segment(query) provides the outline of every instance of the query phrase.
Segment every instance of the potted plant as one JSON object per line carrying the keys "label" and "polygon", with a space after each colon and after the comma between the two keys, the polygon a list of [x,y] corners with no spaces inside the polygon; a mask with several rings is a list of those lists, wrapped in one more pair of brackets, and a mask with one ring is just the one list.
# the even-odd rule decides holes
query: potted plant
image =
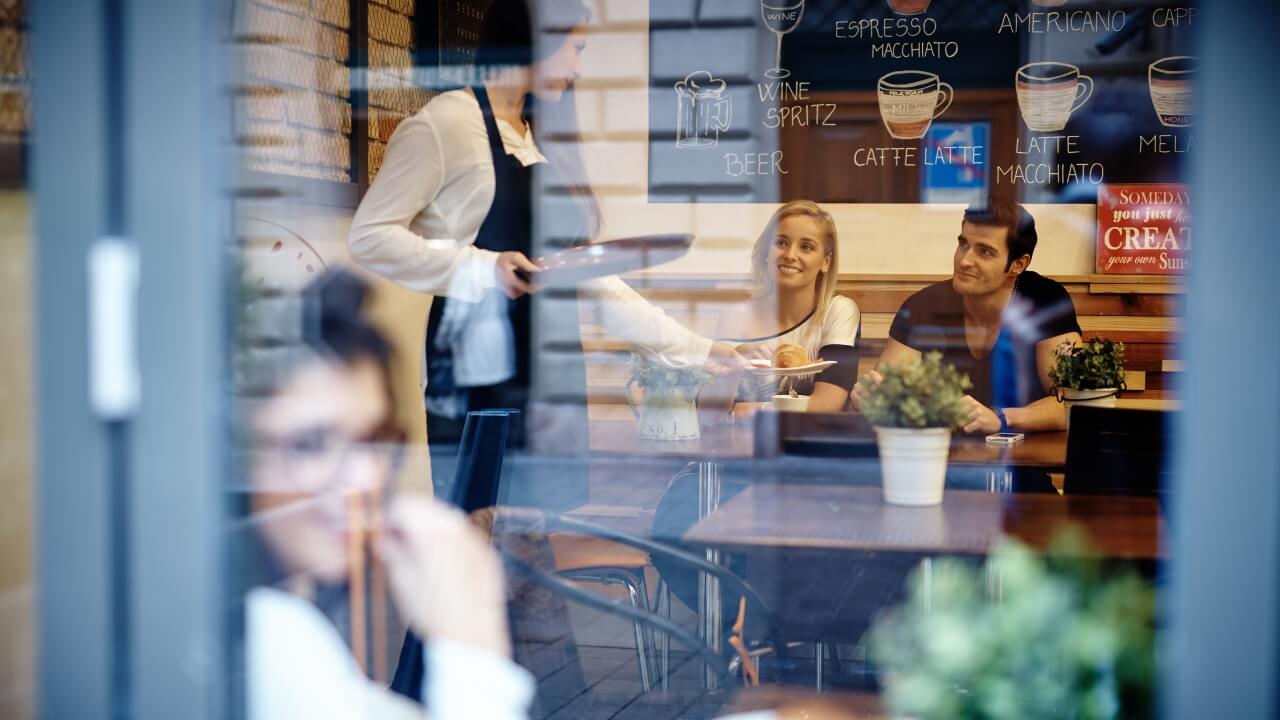
{"label": "potted plant", "polygon": [[[660,358],[654,358],[640,352],[632,352],[631,375],[625,387],[626,398],[639,423],[641,438],[661,440],[690,440],[700,438],[696,401],[700,388],[711,380],[710,375],[697,366],[675,366]],[[636,402],[632,390],[637,386],[643,391],[640,403]]]}
{"label": "potted plant", "polygon": [[1069,426],[1071,407],[1078,405],[1086,405],[1104,407],[1114,407],[1118,396],[1125,387],[1124,347],[1122,343],[1096,337],[1081,343],[1065,343],[1054,350],[1055,362],[1049,374],[1058,398],[1067,408]]}
{"label": "potted plant", "polygon": [[881,372],[883,379],[879,384],[864,377],[864,386],[869,389],[863,401],[862,410],[875,429],[879,446],[885,499],[888,503],[906,505],[931,505],[941,503],[952,429],[966,418],[964,395],[971,386],[970,379],[951,366],[943,364],[941,353],[934,352],[925,355],[917,362],[884,368]]}
{"label": "potted plant", "polygon": [[[1056,718],[1079,720],[1095,718],[1148,718],[1154,716],[1155,636],[1155,590],[1130,569],[1103,566],[1100,560],[1082,560],[1084,546],[1073,533],[1061,538],[1049,556],[1039,556],[1017,541],[1005,540],[996,548],[983,569],[960,559],[939,559],[917,571],[909,580],[908,600],[878,617],[868,636],[869,658],[880,667],[884,701],[892,717],[916,717],[937,720],[978,720],[1004,718]],[[992,588],[991,577],[999,577],[998,589]]]}

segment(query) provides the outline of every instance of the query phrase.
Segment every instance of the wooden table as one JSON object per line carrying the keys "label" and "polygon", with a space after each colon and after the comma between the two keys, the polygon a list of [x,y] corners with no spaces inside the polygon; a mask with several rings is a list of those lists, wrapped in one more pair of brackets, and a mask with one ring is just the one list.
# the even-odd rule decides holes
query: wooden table
{"label": "wooden table", "polygon": [[[741,421],[732,424],[704,423],[700,438],[686,441],[660,441],[640,439],[635,419],[629,413],[611,412],[594,416],[589,425],[590,447],[594,455],[619,456],[626,458],[680,458],[696,464],[699,481],[698,511],[701,521],[697,527],[720,514],[721,479],[725,463],[750,459],[754,452],[754,423]],[[982,437],[955,435],[949,462],[963,466],[987,467],[987,490],[996,492],[1012,490],[1014,467],[1038,468],[1048,472],[1061,472],[1066,463],[1066,432],[1029,434],[1027,440],[1015,446],[988,445]],[[704,574],[699,590],[699,632],[713,649],[720,651],[721,619],[720,587],[717,578]],[[707,561],[721,563],[721,549],[714,543],[706,543],[705,553]],[[715,675],[708,670],[703,679],[707,687],[714,687]]]}
{"label": "wooden table", "polygon": [[1115,559],[1152,560],[1164,557],[1164,523],[1158,501],[1153,498],[1054,495],[1050,494],[994,494],[976,491],[946,491],[942,505],[918,508],[887,505],[879,488],[828,485],[760,484],[749,488],[694,525],[682,538],[690,544],[725,550],[792,548],[840,552],[847,551],[903,552],[930,555],[986,555],[1002,537],[1013,537],[1037,549],[1047,549],[1058,530],[1070,523],[1082,528],[1097,556]]}

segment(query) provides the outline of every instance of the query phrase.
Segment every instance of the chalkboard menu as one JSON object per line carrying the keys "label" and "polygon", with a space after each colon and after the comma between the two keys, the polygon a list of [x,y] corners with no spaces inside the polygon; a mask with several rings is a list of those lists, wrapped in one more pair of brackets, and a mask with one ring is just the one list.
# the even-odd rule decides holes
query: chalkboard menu
{"label": "chalkboard menu", "polygon": [[672,3],[650,1],[650,200],[654,202],[769,202],[801,195],[822,202],[968,202],[994,193],[1029,202],[1095,202],[1103,184],[1180,182],[1184,155],[1194,143],[1195,109],[1193,93],[1198,61],[1192,42],[1198,11],[1186,2],[1105,4],[1041,0],[746,0],[736,3],[700,4],[693,14],[672,12]]}

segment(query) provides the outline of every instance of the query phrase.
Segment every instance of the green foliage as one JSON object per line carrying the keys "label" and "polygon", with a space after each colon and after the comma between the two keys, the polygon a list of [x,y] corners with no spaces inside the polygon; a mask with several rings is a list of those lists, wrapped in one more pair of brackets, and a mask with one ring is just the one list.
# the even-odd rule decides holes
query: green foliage
{"label": "green foliage", "polygon": [[[880,617],[868,636],[871,657],[884,671],[886,701],[893,714],[934,720],[1052,718],[1079,720],[1152,717],[1153,711],[1155,591],[1131,571],[1106,573],[1098,562],[1078,559],[1083,542],[1068,538],[1066,554],[1042,559],[1014,540],[1003,541],[982,570],[960,560],[934,560],[930,573],[923,568],[912,575],[908,602]],[[1000,579],[998,601],[987,596],[992,574]]]}
{"label": "green foliage", "polygon": [[700,388],[711,380],[711,376],[698,367],[673,368],[640,352],[633,352],[631,359],[631,381],[652,395],[666,394],[678,390],[691,402],[695,399]]}
{"label": "green foliage", "polygon": [[1055,362],[1049,373],[1051,381],[1059,388],[1086,390],[1124,387],[1124,344],[1096,337],[1079,344],[1064,344],[1054,350]]}
{"label": "green foliage", "polygon": [[863,386],[869,389],[862,405],[862,411],[874,426],[897,428],[949,428],[960,424],[966,417],[964,398],[967,390],[972,386],[969,378],[950,365],[943,365],[941,353],[931,352],[915,363],[887,367],[882,370],[883,382],[877,384],[867,376],[862,379]]}

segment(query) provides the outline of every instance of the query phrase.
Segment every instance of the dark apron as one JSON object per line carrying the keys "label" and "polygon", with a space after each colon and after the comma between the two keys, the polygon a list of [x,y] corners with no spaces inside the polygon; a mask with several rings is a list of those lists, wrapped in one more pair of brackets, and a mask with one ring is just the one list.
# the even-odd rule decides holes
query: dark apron
{"label": "dark apron", "polygon": [[[426,341],[428,376],[427,396],[458,393],[464,410],[461,418],[448,418],[427,412],[428,440],[433,445],[457,443],[466,411],[513,408],[521,411],[521,419],[512,426],[511,446],[524,446],[524,425],[530,420],[529,405],[534,347],[531,337],[536,299],[527,295],[509,303],[509,315],[513,330],[516,373],[512,379],[490,387],[456,388],[453,376],[454,359],[449,352],[433,346],[447,302],[458,302],[437,295],[429,313]],[[495,189],[492,207],[477,234],[476,247],[497,252],[518,251],[533,258],[531,198],[533,170],[506,153],[486,91],[478,86],[473,89],[482,110],[495,176]],[[548,633],[562,638],[570,626],[562,604],[556,596],[544,597],[518,597],[508,605],[515,661],[537,672],[541,661],[553,662],[556,668],[567,666],[559,656],[545,650],[550,643],[539,636]],[[554,398],[563,412],[557,414],[553,430],[544,430],[544,434],[568,435],[578,448],[585,448],[587,431],[585,366],[576,315],[577,295],[573,296],[574,315],[571,319],[559,318],[554,365],[545,371],[566,385],[580,388],[580,398]],[[523,472],[509,492],[504,492],[500,501],[505,504],[530,504],[557,510],[582,504],[588,498],[585,466],[579,461],[568,461],[563,467],[554,464]],[[413,632],[407,632],[390,689],[415,700],[420,700],[426,668],[423,643]],[[561,645],[560,653],[576,653],[572,642]],[[520,581],[513,581],[508,593],[517,592]],[[578,227],[586,227],[579,216]]]}
{"label": "dark apron", "polygon": [[[426,391],[429,406],[432,399],[454,395],[460,410],[454,418],[429,410],[427,414],[428,438],[432,444],[457,444],[466,412],[490,409],[516,409],[521,411],[521,420],[513,424],[511,442],[512,447],[524,447],[531,381],[534,347],[532,340],[534,299],[527,295],[509,302],[508,310],[513,334],[516,366],[514,377],[494,386],[458,388],[454,381],[453,367],[456,360],[448,350],[434,347],[447,302],[460,302],[437,295],[430,308],[426,338],[428,381]],[[475,247],[495,252],[519,251],[528,257],[535,257],[532,239],[532,167],[525,167],[516,157],[506,154],[486,90],[480,86],[473,89],[483,115],[495,178],[494,198],[490,210],[478,231]],[[581,379],[581,388],[585,395],[585,370],[577,327],[574,322],[569,343],[557,343],[570,365],[568,372]],[[587,431],[584,424],[580,431],[584,439]],[[557,362],[557,373],[564,367]],[[585,423],[585,406],[581,414]]]}

